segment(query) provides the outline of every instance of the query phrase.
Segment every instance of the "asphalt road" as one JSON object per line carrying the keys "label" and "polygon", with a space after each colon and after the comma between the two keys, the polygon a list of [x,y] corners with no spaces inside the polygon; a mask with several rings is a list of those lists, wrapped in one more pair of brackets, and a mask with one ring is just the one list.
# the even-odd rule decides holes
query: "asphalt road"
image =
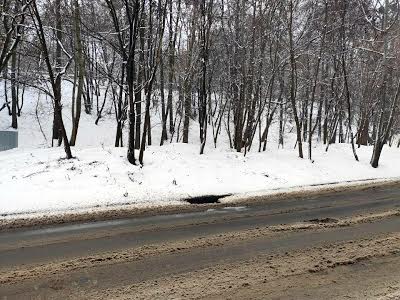
{"label": "asphalt road", "polygon": [[[341,219],[363,214],[400,209],[400,184],[396,185],[335,193],[326,195],[284,200],[269,200],[262,204],[222,208],[200,212],[157,216],[67,225],[51,226],[40,228],[28,228],[0,233],[0,272],[9,273],[18,270],[28,270],[36,266],[46,266],[62,261],[69,261],[79,258],[119,252],[128,249],[137,249],[152,245],[168,245],[184,241],[229,235],[272,225],[289,224],[317,219]],[[249,260],[260,255],[273,255],[311,247],[322,247],[326,245],[370,238],[400,232],[400,217],[395,216],[372,222],[361,223],[356,225],[333,228],[327,231],[310,230],[290,232],[268,236],[246,237],[240,241],[230,242],[225,240],[214,245],[193,247],[186,251],[167,251],[133,260],[121,261],[110,263],[70,269],[65,272],[61,269],[32,278],[26,279],[16,277],[0,285],[0,294],[4,299],[55,298],[71,297],[76,298],[80,291],[86,291],[78,297],[83,298],[92,291],[104,290],[137,284],[159,278],[193,272],[214,266]],[[53,283],[56,276],[57,284]]]}

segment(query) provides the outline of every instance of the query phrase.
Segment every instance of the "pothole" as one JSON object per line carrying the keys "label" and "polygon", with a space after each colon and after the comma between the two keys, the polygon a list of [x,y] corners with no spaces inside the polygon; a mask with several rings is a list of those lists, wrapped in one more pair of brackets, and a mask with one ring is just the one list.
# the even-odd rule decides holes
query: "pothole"
{"label": "pothole", "polygon": [[338,223],[338,220],[333,218],[329,218],[330,217],[326,218],[317,218],[309,220],[308,221],[308,222],[313,223]]}
{"label": "pothole", "polygon": [[229,196],[229,194],[227,195],[211,195],[199,196],[186,199],[184,200],[187,202],[191,204],[207,204],[220,203],[219,199]]}

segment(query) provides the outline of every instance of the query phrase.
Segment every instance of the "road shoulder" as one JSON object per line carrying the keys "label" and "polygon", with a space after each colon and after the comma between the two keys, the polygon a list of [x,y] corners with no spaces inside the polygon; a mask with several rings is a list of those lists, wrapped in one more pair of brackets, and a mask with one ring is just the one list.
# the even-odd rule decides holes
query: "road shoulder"
{"label": "road shoulder", "polygon": [[8,216],[0,216],[0,232],[3,231],[27,227],[44,226],[73,223],[92,222],[130,218],[145,217],[159,215],[177,214],[204,211],[211,209],[216,209],[227,206],[234,207],[254,205],[261,205],[268,201],[300,200],[303,198],[358,191],[366,191],[378,188],[387,188],[391,186],[398,186],[400,183],[400,179],[385,179],[381,180],[371,180],[343,182],[320,185],[304,186],[281,190],[272,190],[233,195],[221,198],[219,203],[203,204],[189,204],[184,200],[181,205],[161,206],[139,207],[132,205],[112,206],[100,208],[93,208],[82,211],[74,211],[49,213],[45,214],[41,213],[36,214]]}

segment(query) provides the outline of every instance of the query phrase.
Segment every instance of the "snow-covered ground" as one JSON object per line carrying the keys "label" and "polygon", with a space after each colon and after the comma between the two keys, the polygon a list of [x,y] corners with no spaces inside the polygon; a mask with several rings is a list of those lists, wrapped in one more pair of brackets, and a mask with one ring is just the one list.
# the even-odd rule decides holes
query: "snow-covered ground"
{"label": "snow-covered ground", "polygon": [[[19,148],[29,149],[30,148],[43,148],[51,146],[51,140],[53,116],[53,111],[51,99],[42,92],[41,94],[36,90],[28,87],[25,93],[25,99],[22,114],[18,121]],[[87,115],[82,108],[81,118],[77,140],[77,144],[85,147],[92,146],[100,146],[101,144],[110,145],[114,145],[115,127],[115,118],[113,114],[108,114],[113,104],[107,103],[103,112],[103,117],[97,126],[94,124],[96,117],[96,108],[94,108],[92,115]],[[63,83],[63,117],[68,136],[70,136],[72,126],[71,115],[71,101],[72,85],[68,82]],[[0,130],[6,130],[10,128],[11,124],[11,119],[6,108],[0,114]],[[4,103],[3,90],[3,85],[0,80],[0,105]]]}
{"label": "snow-covered ground", "polygon": [[261,153],[251,153],[245,157],[240,153],[208,149],[205,155],[198,155],[198,146],[181,144],[172,144],[161,147],[149,147],[146,151],[146,165],[142,167],[130,165],[125,159],[126,149],[109,147],[99,148],[73,149],[77,159],[70,160],[60,159],[63,155],[62,148],[26,150],[13,150],[0,153],[0,191],[1,197],[0,214],[5,215],[18,213],[63,211],[112,205],[135,204],[139,206],[176,204],[182,199],[199,195],[240,193],[260,191],[297,186],[364,179],[396,177],[400,175],[400,154],[398,149],[386,149],[379,169],[372,169],[368,164],[371,148],[362,148],[359,152],[361,162],[355,162],[347,145],[333,146],[329,152],[325,153],[322,148],[315,149],[315,163],[299,159],[293,150],[268,151]]}
{"label": "snow-covered ground", "polygon": [[[197,123],[192,123],[190,140],[193,144],[174,143],[163,146],[149,146],[145,153],[145,166],[131,166],[126,159],[126,148],[114,148],[115,121],[113,115],[106,115],[97,126],[93,124],[96,116],[83,113],[78,134],[78,147],[73,147],[73,154],[77,158],[65,161],[63,148],[48,148],[52,121],[51,103],[43,95],[37,103],[38,95],[33,91],[28,91],[23,114],[19,120],[20,148],[0,153],[0,215],[6,218],[34,213],[64,212],[129,204],[141,207],[148,206],[178,204],[184,199],[202,195],[217,195],[241,193],[267,193],[277,189],[286,189],[299,186],[358,180],[400,177],[400,149],[385,147],[378,170],[370,167],[369,162],[372,151],[372,147],[361,147],[358,151],[360,162],[354,160],[350,146],[346,144],[334,145],[326,153],[324,146],[316,144],[314,150],[314,163],[297,157],[297,150],[293,148],[292,137],[288,133],[286,149],[278,149],[275,140],[277,129],[271,128],[271,138],[267,151],[261,153],[251,152],[245,156],[229,149],[227,137],[223,133],[219,139],[218,149],[214,149],[211,140],[211,129],[204,155],[199,155]],[[153,139],[155,145],[159,143],[160,134],[157,122],[159,111],[153,111]],[[68,103],[68,89],[66,89],[64,103],[64,115],[68,132],[70,132],[70,111]],[[6,129],[10,123],[10,118],[4,109],[0,114],[0,129]],[[40,127],[36,114],[38,110]],[[40,132],[41,125],[44,135]]]}

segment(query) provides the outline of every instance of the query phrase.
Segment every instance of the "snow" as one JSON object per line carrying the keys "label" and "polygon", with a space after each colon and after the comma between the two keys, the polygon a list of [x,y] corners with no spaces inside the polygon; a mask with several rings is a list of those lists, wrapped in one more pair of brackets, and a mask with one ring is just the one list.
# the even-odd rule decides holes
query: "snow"
{"label": "snow", "polygon": [[125,158],[126,149],[109,147],[74,149],[76,159],[70,160],[60,159],[63,155],[62,148],[10,150],[0,153],[0,189],[1,199],[0,214],[4,216],[9,215],[33,213],[62,212],[79,209],[132,204],[138,207],[160,205],[182,204],[183,199],[195,196],[211,194],[217,195],[253,192],[265,192],[299,186],[376,178],[399,177],[400,153],[394,149],[386,149],[379,169],[372,169],[367,163],[372,149],[368,147],[359,149],[361,163],[355,161],[347,145],[333,145],[327,154],[322,147],[314,149],[315,163],[297,158],[295,150],[271,150],[261,153],[250,153],[245,157],[240,153],[208,148],[205,155],[198,155],[198,145],[170,144],[162,147],[152,146],[146,150],[146,163],[144,167],[130,165]]}
{"label": "snow", "polygon": [[[53,114],[51,99],[43,93],[38,93],[35,89],[27,88],[25,95],[25,99],[21,117],[18,118],[19,148],[26,148],[51,147],[51,141]],[[115,126],[114,115],[110,114],[106,114],[112,105],[108,103],[104,110],[105,117],[101,119],[98,126],[94,125],[96,116],[95,110],[92,115],[88,115],[82,112],[77,141],[78,144],[85,147],[92,146],[100,146],[101,144],[114,145],[114,140]],[[70,102],[72,90],[72,86],[69,82],[63,83],[63,117],[68,135],[69,137],[72,126]],[[11,119],[6,108],[0,114],[0,130],[10,130]],[[2,86],[0,83],[0,103],[2,104],[4,100]],[[42,134],[40,127],[44,130]]]}
{"label": "snow", "polygon": [[[219,139],[217,149],[212,144],[212,132],[210,128],[204,155],[199,155],[198,126],[197,122],[192,121],[189,140],[192,144],[173,143],[162,146],[151,146],[146,149],[143,167],[130,165],[126,159],[126,148],[114,148],[115,122],[113,114],[105,114],[98,126],[94,125],[95,109],[93,115],[82,114],[78,135],[77,146],[72,149],[75,159],[71,160],[62,159],[65,155],[62,147],[50,148],[52,117],[51,100],[34,90],[28,88],[22,116],[18,119],[19,123],[19,149],[0,152],[0,218],[21,217],[28,215],[84,211],[129,205],[136,207],[143,207],[185,204],[184,199],[202,195],[218,195],[235,194],[248,195],[272,193],[278,189],[282,191],[310,185],[359,180],[400,178],[400,152],[398,148],[384,148],[379,168],[375,169],[368,164],[372,151],[372,147],[363,147],[357,150],[361,162],[354,161],[350,145],[346,144],[332,145],[327,153],[323,145],[315,144],[313,151],[314,163],[297,157],[297,150],[293,149],[294,141],[293,134],[287,133],[284,149],[278,149],[276,141],[277,129],[272,125],[267,151],[259,153],[254,150],[245,156],[230,149],[224,129]],[[67,132],[71,132],[70,101],[71,85],[64,84],[63,111]],[[152,109],[153,143],[158,145],[160,136],[160,110]],[[8,129],[11,121],[5,109],[0,114],[0,129]],[[46,137],[41,132],[36,115],[36,110],[40,118],[40,124]],[[113,105],[107,102],[105,112]]]}

